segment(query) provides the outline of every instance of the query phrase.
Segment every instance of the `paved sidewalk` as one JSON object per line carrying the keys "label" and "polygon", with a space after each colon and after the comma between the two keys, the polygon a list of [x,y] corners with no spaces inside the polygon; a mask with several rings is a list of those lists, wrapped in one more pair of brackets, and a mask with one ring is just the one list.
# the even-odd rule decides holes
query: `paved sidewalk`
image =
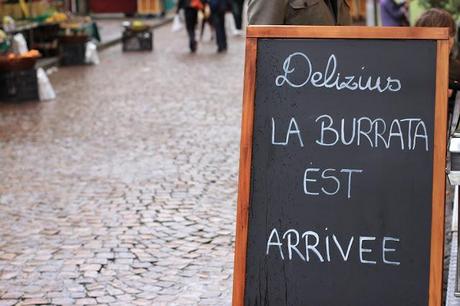
{"label": "paved sidewalk", "polygon": [[155,31],[155,52],[122,53],[119,45],[101,52],[101,64],[97,66],[65,67],[50,76],[58,98],[51,102],[0,105],[0,305],[211,305],[227,305],[231,304],[233,250],[242,89],[244,38],[230,38],[228,54],[216,54],[216,44],[208,42],[200,44],[197,55],[189,55],[185,32],[172,34],[168,26]]}

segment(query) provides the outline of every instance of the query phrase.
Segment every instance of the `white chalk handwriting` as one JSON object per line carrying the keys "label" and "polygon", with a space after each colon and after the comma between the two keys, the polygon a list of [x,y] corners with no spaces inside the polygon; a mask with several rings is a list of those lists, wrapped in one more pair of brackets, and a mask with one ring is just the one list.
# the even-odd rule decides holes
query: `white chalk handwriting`
{"label": "white chalk handwriting", "polygon": [[[277,228],[273,228],[267,240],[265,255],[277,257],[281,260],[287,260],[292,261],[295,257],[307,263],[314,262],[318,263],[339,262],[357,262],[361,264],[373,265],[382,264],[396,266],[401,264],[398,259],[400,243],[400,239],[395,237],[389,237],[385,236],[380,238],[373,236],[365,236],[339,235],[334,233],[330,233],[326,227],[321,236],[318,232],[310,230],[300,233],[295,229],[288,229],[281,237]],[[287,257],[284,255],[287,250]],[[351,255],[355,256],[354,260]]]}
{"label": "white chalk handwriting", "polygon": [[[288,56],[283,63],[283,73],[277,76],[275,80],[276,86],[280,87],[286,84],[294,88],[298,88],[310,85],[317,88],[324,88],[340,90],[346,89],[352,91],[376,91],[382,93],[387,91],[394,92],[400,91],[402,86],[400,80],[389,76],[385,77],[379,76],[376,77],[360,75],[341,75],[344,73],[338,72],[338,60],[334,54],[330,55],[326,66],[324,72],[316,70],[313,64],[308,56],[301,52],[295,52]],[[292,79],[292,73],[301,68],[294,65],[294,58],[298,61],[302,61],[305,71],[301,71],[302,78],[295,80]],[[360,70],[364,73],[366,68],[364,65]],[[296,73],[297,77],[300,74]]]}

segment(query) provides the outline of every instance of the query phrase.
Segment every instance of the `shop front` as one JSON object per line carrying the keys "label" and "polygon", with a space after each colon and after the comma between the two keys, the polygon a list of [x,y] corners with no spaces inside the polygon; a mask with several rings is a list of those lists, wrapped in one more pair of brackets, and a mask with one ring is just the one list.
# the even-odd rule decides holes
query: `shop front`
{"label": "shop front", "polygon": [[130,15],[136,14],[137,10],[137,0],[89,0],[89,9],[91,13],[122,13]]}

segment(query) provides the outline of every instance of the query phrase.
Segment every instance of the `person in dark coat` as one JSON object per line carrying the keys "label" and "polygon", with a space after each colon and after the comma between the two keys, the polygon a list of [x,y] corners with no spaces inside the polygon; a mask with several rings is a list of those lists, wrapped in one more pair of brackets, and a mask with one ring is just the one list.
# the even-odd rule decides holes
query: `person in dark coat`
{"label": "person in dark coat", "polygon": [[352,0],[249,0],[248,5],[248,16],[250,25],[339,25],[350,25],[352,22],[350,11]]}
{"label": "person in dark coat", "polygon": [[177,14],[180,9],[184,9],[185,20],[186,28],[188,34],[189,40],[189,47],[191,53],[195,53],[197,49],[197,43],[195,35],[195,32],[198,20],[198,12],[203,9],[204,5],[201,0],[179,0],[177,8]]}
{"label": "person in dark coat", "polygon": [[381,15],[382,25],[385,26],[409,26],[408,11],[408,6],[406,2],[396,3],[396,0],[380,0]]}
{"label": "person in dark coat", "polygon": [[225,15],[228,9],[231,8],[231,4],[230,0],[209,0],[209,4],[211,9],[212,22],[216,32],[216,40],[218,48],[217,51],[219,53],[227,51],[227,39],[225,25]]}

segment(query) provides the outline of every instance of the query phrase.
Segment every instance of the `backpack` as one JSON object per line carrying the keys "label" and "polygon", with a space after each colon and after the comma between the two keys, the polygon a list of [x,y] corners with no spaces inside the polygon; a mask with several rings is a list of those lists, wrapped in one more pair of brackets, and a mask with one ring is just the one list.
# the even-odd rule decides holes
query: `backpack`
{"label": "backpack", "polygon": [[190,0],[190,7],[191,7],[197,10],[203,10],[204,8],[203,2],[200,0]]}

